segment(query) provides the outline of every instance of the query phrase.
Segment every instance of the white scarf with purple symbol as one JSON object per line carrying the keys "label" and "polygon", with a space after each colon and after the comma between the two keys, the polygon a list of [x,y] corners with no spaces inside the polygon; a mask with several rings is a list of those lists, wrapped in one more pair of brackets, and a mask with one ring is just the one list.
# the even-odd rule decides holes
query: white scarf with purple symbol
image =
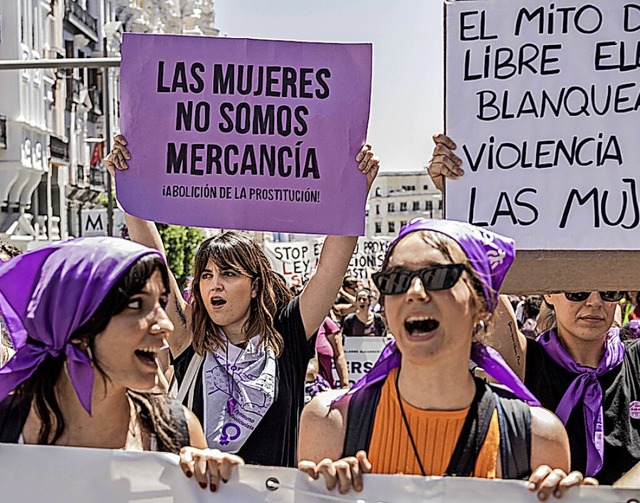
{"label": "white scarf with purple symbol", "polygon": [[202,376],[204,395],[204,425],[208,446],[226,452],[235,453],[239,450],[262,419],[273,402],[275,393],[276,359],[273,350],[262,347],[259,343],[259,336],[254,336],[243,349],[230,344],[213,353],[207,352]]}

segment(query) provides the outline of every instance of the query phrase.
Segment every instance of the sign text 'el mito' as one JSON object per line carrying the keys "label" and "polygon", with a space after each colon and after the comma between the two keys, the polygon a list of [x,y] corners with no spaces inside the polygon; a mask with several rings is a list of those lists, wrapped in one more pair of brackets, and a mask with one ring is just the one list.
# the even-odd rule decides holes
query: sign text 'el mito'
{"label": "sign text 'el mito'", "polygon": [[[465,219],[475,225],[506,228],[552,223],[560,230],[570,227],[573,220],[588,220],[591,228],[612,227],[635,230],[640,224],[637,178],[624,163],[636,160],[626,155],[638,149],[619,129],[603,127],[602,120],[613,121],[636,114],[640,106],[640,41],[632,33],[640,33],[640,4],[629,2],[614,10],[602,9],[602,2],[572,4],[564,2],[544,3],[527,2],[509,14],[482,9],[483,2],[466,2],[455,21],[458,56],[455,71],[458,87],[472,87],[467,105],[473,104],[473,125],[478,131],[473,139],[462,144],[460,153],[465,167],[471,174],[494,173],[492,180],[496,180],[499,172],[520,172],[519,181],[532,181],[488,193],[477,182],[468,187]],[[604,187],[597,183],[572,185],[564,192],[553,193],[555,215],[549,219],[541,213],[550,211],[549,193],[541,189],[539,172],[564,171],[553,176],[576,178],[591,174],[586,168],[616,173],[616,184]],[[521,127],[528,123],[533,127],[514,138],[506,130]],[[562,134],[550,127],[545,129],[544,124],[559,127]],[[480,204],[488,196],[494,202]],[[606,78],[589,77],[600,74]]]}

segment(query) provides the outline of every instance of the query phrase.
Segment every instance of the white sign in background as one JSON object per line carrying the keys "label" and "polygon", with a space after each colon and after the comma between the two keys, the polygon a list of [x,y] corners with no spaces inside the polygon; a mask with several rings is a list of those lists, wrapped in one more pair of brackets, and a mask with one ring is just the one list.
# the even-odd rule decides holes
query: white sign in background
{"label": "white sign in background", "polygon": [[640,4],[637,0],[545,1],[474,0],[446,2],[446,132],[457,144],[457,153],[463,160],[464,177],[447,185],[446,218],[468,221],[514,238],[520,249],[640,249],[640,241],[640,65]]}
{"label": "white sign in background", "polygon": [[[0,444],[0,489],[3,502],[91,503],[176,503],[229,501],[247,503],[269,502],[274,503],[316,503],[321,502],[370,503],[457,502],[472,503],[490,500],[494,503],[533,503],[537,501],[535,494],[526,490],[526,481],[493,481],[478,479],[427,477],[396,475],[365,475],[363,492],[340,495],[337,491],[327,492],[323,480],[312,481],[307,475],[292,468],[246,466],[234,471],[228,484],[220,484],[218,492],[214,494],[200,488],[194,479],[187,479],[179,468],[177,455],[64,447]],[[565,503],[638,503],[638,491],[583,487],[571,490],[561,501]]]}
{"label": "white sign in background", "polygon": [[348,336],[344,338],[344,352],[348,367],[350,386],[366,375],[370,371],[389,339],[387,337],[375,336]]}
{"label": "white sign in background", "polygon": [[[282,274],[286,279],[288,284],[294,286],[302,286],[303,282],[315,271],[322,247],[323,237],[310,240],[287,242],[270,242],[264,243],[264,250],[266,255],[275,271]],[[378,270],[382,263],[387,246],[391,238],[380,237],[376,238],[360,237],[348,268],[349,272],[366,283],[370,272]]]}

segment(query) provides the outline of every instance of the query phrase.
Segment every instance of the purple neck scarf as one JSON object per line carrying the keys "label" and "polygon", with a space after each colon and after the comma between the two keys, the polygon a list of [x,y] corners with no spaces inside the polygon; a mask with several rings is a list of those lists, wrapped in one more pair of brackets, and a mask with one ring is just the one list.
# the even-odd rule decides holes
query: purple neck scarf
{"label": "purple neck scarf", "polygon": [[80,238],[41,248],[14,258],[0,265],[0,311],[4,318],[16,352],[6,365],[0,369],[0,401],[20,384],[29,378],[46,357],[66,358],[69,376],[82,406],[91,414],[91,399],[94,375],[93,367],[87,355],[76,345],[70,342],[71,335],[90,319],[107,294],[124,273],[142,256],[157,252],[132,242],[115,238]]}
{"label": "purple neck scarf", "polygon": [[[531,393],[503,359],[499,353],[492,348],[476,342],[472,344],[471,360],[484,369],[487,374],[510,389],[515,395],[532,406],[540,406],[539,402]],[[391,340],[382,351],[380,356],[368,374],[361,378],[349,391],[345,396],[353,393],[359,389],[368,386],[385,378],[391,370],[401,366],[402,356],[396,344],[395,340]],[[341,400],[341,396],[334,401]]]}
{"label": "purple neck scarf", "polygon": [[537,340],[550,358],[563,368],[577,375],[563,396],[555,412],[561,421],[566,425],[572,411],[581,401],[583,405],[587,445],[587,456],[586,475],[594,476],[602,469],[604,449],[603,412],[602,404],[603,396],[602,388],[597,378],[617,367],[622,363],[625,352],[625,347],[622,342],[617,328],[610,329],[606,335],[605,350],[597,368],[585,367],[576,362],[568,353],[562,345],[557,335],[557,328],[541,333]]}

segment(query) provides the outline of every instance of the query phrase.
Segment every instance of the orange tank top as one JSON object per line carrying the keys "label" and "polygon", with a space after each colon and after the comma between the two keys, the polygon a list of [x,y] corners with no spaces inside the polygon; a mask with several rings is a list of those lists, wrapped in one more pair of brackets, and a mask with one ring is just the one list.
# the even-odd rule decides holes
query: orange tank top
{"label": "orange tank top", "polygon": [[[368,455],[371,462],[373,473],[384,474],[401,474],[420,475],[421,471],[412,447],[402,416],[395,387],[397,368],[390,372],[383,386],[377,408]],[[453,411],[432,411],[415,408],[403,400],[402,404],[424,468],[427,475],[443,476],[448,466],[468,412],[469,408]],[[500,438],[497,412],[494,411],[488,432],[475,464],[474,477],[495,479]]]}

